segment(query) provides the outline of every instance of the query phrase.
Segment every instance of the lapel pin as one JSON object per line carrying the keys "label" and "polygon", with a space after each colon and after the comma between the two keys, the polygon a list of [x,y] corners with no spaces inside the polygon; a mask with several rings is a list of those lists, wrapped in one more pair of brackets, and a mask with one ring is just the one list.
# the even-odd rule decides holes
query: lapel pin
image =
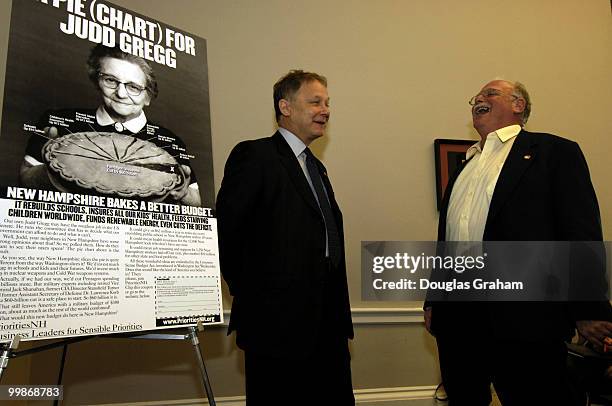
{"label": "lapel pin", "polygon": [[530,160],[532,157],[531,155],[527,154],[526,156],[525,154],[523,158],[526,160]]}

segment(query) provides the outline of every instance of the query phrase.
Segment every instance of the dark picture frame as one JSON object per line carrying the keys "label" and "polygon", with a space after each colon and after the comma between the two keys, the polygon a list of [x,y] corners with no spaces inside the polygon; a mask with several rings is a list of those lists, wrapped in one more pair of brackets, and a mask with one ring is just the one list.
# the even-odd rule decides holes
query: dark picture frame
{"label": "dark picture frame", "polygon": [[449,179],[465,159],[465,154],[468,149],[478,141],[474,140],[441,139],[434,139],[434,149],[436,180],[437,209],[440,210],[445,191],[448,184]]}

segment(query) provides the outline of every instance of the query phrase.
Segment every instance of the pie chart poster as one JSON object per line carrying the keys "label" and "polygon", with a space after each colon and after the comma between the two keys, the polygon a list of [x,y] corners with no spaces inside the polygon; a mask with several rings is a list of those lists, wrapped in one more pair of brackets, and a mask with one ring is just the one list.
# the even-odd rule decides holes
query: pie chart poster
{"label": "pie chart poster", "polygon": [[119,48],[125,52],[144,58],[153,69],[158,83],[159,93],[144,110],[148,121],[171,131],[185,143],[189,163],[196,175],[203,207],[214,207],[214,185],[210,122],[206,41],[180,29],[101,0],[75,0],[71,2],[51,0],[13,0],[0,135],[0,192],[3,196],[8,186],[19,186],[19,172],[29,137],[40,137],[43,129],[35,128],[46,111],[63,109],[94,110],[102,104],[101,93],[89,79],[87,72],[87,60],[92,48],[98,43]]}

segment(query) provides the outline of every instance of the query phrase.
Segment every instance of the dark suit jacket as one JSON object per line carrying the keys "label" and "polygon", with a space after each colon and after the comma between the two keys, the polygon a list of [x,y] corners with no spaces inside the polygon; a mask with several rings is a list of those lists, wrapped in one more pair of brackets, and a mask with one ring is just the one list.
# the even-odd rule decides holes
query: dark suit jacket
{"label": "dark suit jacket", "polygon": [[[330,273],[325,256],[325,227],[323,218],[313,193],[295,156],[281,134],[277,132],[272,137],[242,142],[233,149],[226,163],[223,181],[217,198],[217,210],[221,271],[233,297],[232,311],[228,333],[237,330],[237,342],[240,348],[270,355],[306,355],[313,350],[316,339],[331,334],[353,338],[343,245],[341,265]],[[343,237],[342,216],[323,165],[317,161],[326,188],[342,241]],[[337,320],[337,329],[330,331],[320,328],[323,312],[331,312],[330,316]],[[323,299],[324,283],[333,289],[334,302],[324,308]]]}
{"label": "dark suit jacket", "polygon": [[[483,237],[483,241],[602,241],[602,231],[598,204],[584,156],[576,143],[551,134],[530,132],[522,130],[518,135],[506,160],[499,177],[491,201]],[[576,320],[590,319],[611,320],[610,302],[590,303],[550,303],[500,302],[496,303],[432,303],[432,330],[437,334],[454,333],[471,329],[493,335],[499,338],[550,339],[566,338],[572,335]],[[448,184],[440,213],[438,240],[445,241],[447,212],[453,185],[464,165]],[[602,280],[598,279],[590,281],[594,286]],[[603,275],[593,275],[599,279]]]}

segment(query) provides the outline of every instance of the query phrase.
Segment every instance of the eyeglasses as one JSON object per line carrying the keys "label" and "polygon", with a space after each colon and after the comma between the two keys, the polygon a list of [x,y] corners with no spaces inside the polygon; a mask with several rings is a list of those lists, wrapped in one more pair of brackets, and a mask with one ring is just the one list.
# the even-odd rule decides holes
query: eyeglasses
{"label": "eyeglasses", "polygon": [[519,96],[513,94],[509,94],[509,95],[499,90],[491,88],[487,89],[485,89],[485,90],[472,97],[468,102],[471,106],[477,105],[476,100],[480,95],[486,99],[496,96],[508,95],[509,96],[513,97],[513,98],[518,100]]}
{"label": "eyeglasses", "polygon": [[99,73],[100,83],[105,87],[113,90],[118,88],[120,84],[123,84],[127,92],[131,96],[138,96],[147,88],[132,82],[123,82],[119,80],[114,76],[103,73]]}

